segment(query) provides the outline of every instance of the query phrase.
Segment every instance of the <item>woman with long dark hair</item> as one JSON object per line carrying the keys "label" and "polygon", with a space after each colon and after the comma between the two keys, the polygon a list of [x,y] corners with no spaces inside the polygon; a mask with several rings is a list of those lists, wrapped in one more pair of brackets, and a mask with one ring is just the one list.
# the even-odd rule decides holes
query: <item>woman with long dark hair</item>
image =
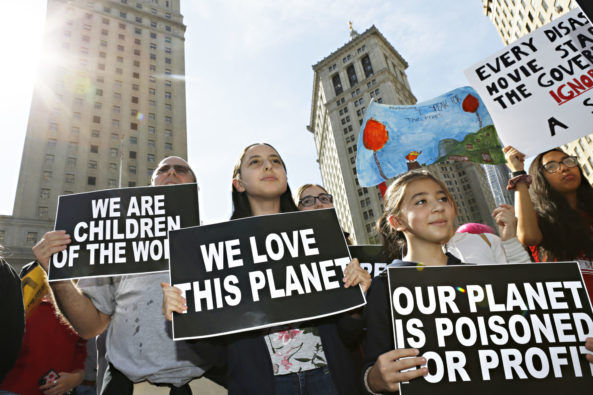
{"label": "woman with long dark hair", "polygon": [[538,154],[531,164],[528,176],[524,170],[525,155],[508,145],[504,150],[508,166],[514,175],[510,185],[515,189],[516,208],[518,220],[517,236],[524,245],[529,246],[535,261],[573,260],[587,261],[590,266],[593,259],[593,189],[584,176],[576,158],[557,148]]}
{"label": "woman with long dark hair", "polygon": [[[286,327],[252,331],[222,338],[226,352],[228,390],[230,394],[298,394],[302,393],[351,394],[358,393],[357,376],[347,349],[341,339],[338,328],[341,324],[340,317],[334,316],[301,324],[294,324]],[[245,148],[233,170],[232,187],[233,212],[231,219],[298,211],[291,194],[287,181],[285,164],[276,150],[269,144],[262,143],[251,145]],[[186,310],[185,301],[174,287],[164,286],[163,314],[170,320],[172,311],[180,313]],[[344,281],[346,287],[363,284],[361,280],[365,272],[355,260],[346,267]]]}
{"label": "woman with long dark hair", "polygon": [[[557,148],[540,153],[531,163],[528,175],[524,170],[525,155],[511,146],[506,146],[503,150],[510,170],[513,176],[509,183],[509,187],[515,190],[515,202],[518,221],[517,236],[524,245],[529,247],[536,262],[547,262],[563,260],[577,260],[582,267],[593,268],[593,189],[584,176],[576,158]],[[593,337],[588,337],[585,346],[593,352]],[[593,363],[593,355],[586,355],[587,359]]]}

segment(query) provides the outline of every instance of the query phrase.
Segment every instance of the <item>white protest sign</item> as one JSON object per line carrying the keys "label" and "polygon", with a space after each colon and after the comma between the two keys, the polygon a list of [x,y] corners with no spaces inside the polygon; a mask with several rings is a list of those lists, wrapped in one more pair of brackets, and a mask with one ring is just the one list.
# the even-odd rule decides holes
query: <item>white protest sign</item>
{"label": "white protest sign", "polygon": [[593,28],[582,11],[578,8],[511,44],[499,52],[467,69],[465,73],[470,83],[480,95],[490,114],[503,145],[512,145],[529,157],[551,148],[559,146],[593,132]]}

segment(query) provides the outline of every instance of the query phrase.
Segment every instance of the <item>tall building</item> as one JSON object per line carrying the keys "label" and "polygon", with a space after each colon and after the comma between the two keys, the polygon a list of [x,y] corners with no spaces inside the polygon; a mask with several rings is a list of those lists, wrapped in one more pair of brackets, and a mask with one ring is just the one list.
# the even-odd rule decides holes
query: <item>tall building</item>
{"label": "tall building", "polygon": [[[524,0],[511,2],[504,0],[482,0],[484,13],[490,18],[498,31],[504,44],[506,45],[542,26],[550,22],[559,16],[578,6],[575,0],[534,0],[528,1]],[[589,182],[593,185],[593,133],[562,146],[565,151],[576,156]]]}
{"label": "tall building", "polygon": [[59,195],[124,186],[147,185],[153,170],[162,157],[172,155],[187,156],[184,39],[186,27],[180,12],[180,0],[48,0],[44,44],[45,60],[34,89],[12,217],[3,216],[0,220],[0,240],[15,254],[23,248],[30,254],[30,248],[44,232],[52,228]]}
{"label": "tall building", "polygon": [[[314,78],[310,123],[307,128],[314,136],[321,173],[324,185],[335,198],[334,202],[342,227],[351,234],[353,241],[359,244],[380,242],[374,225],[383,211],[382,197],[377,187],[364,188],[359,185],[356,173],[357,140],[365,111],[371,99],[387,104],[408,105],[417,103],[405,74],[408,64],[376,27],[372,26],[361,34],[351,29],[350,41],[313,66]],[[453,163],[440,166],[433,166],[433,170],[449,184],[460,208],[460,219],[464,222],[482,222],[492,224],[490,213],[495,205],[486,183],[484,174],[478,165],[467,163]]]}

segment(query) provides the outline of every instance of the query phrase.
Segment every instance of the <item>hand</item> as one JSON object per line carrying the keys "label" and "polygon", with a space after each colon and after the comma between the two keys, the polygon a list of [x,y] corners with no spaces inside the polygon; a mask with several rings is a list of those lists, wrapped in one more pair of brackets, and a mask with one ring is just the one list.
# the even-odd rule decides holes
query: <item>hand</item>
{"label": "hand", "polygon": [[524,170],[524,165],[525,155],[511,146],[505,146],[503,149],[505,156],[507,167],[512,171],[510,172],[520,171]]}
{"label": "hand", "polygon": [[65,393],[71,390],[82,382],[84,378],[84,371],[80,370],[80,371],[70,373],[66,372],[59,372],[60,377],[59,377],[54,381],[49,382],[44,385],[39,387],[39,390],[43,392],[44,395],[60,395]]}
{"label": "hand", "polygon": [[172,312],[185,313],[187,309],[186,299],[182,296],[182,292],[179,288],[175,287],[163,282],[161,286],[163,290],[163,298],[162,313],[168,321],[172,321]]}
{"label": "hand", "polygon": [[367,384],[372,391],[377,393],[399,391],[399,383],[411,380],[418,377],[425,376],[428,374],[428,368],[424,367],[403,372],[400,371],[426,364],[426,359],[422,357],[417,357],[419,350],[415,349],[396,349],[383,354],[379,356],[369,372]]}
{"label": "hand", "polygon": [[35,258],[41,265],[46,272],[48,271],[50,257],[55,253],[65,250],[71,241],[70,236],[63,230],[57,230],[45,233],[39,242],[32,248]]}
{"label": "hand", "polygon": [[513,206],[506,204],[502,204],[494,210],[492,214],[498,227],[500,236],[502,241],[508,240],[516,236],[517,220],[515,215]]}
{"label": "hand", "polygon": [[[593,352],[593,337],[587,337],[586,340],[585,345],[586,349],[592,352]],[[591,363],[593,363],[593,355],[589,354],[586,355],[587,360]]]}
{"label": "hand", "polygon": [[371,284],[372,279],[368,271],[364,270],[360,265],[358,259],[354,258],[346,267],[344,271],[344,276],[342,280],[345,284],[344,287],[346,288],[358,285],[360,284],[362,289],[363,293],[366,293]]}

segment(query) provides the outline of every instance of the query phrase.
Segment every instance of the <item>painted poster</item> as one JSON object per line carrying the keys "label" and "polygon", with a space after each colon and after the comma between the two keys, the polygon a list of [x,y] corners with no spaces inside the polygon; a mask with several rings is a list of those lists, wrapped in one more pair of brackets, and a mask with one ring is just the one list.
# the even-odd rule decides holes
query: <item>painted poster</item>
{"label": "painted poster", "polygon": [[357,163],[357,172],[360,185],[367,187],[376,185],[411,169],[448,160],[465,161],[489,164],[498,164],[505,163],[499,140],[490,115],[477,93],[470,87],[461,87],[430,100],[414,105],[384,105],[371,102],[364,118],[358,142]]}
{"label": "painted poster", "polygon": [[593,28],[584,13],[577,8],[518,40],[484,60],[465,70],[466,77],[484,101],[494,121],[500,138],[504,145],[512,145],[528,157],[572,141],[593,132]]}

